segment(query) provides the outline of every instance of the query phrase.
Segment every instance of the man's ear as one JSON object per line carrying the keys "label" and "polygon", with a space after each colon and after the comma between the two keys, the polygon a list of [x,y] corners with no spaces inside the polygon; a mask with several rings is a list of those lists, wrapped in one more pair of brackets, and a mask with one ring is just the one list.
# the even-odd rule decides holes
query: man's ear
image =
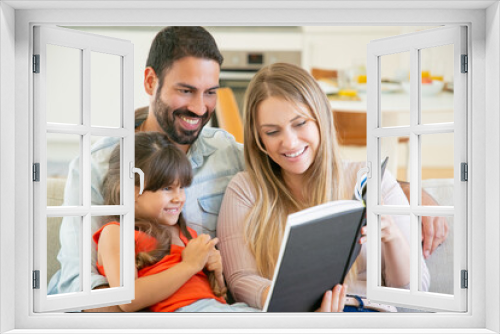
{"label": "man's ear", "polygon": [[149,67],[148,66],[145,70],[144,75],[144,86],[145,90],[148,95],[153,96],[156,91],[156,89],[158,82],[158,78],[153,68]]}

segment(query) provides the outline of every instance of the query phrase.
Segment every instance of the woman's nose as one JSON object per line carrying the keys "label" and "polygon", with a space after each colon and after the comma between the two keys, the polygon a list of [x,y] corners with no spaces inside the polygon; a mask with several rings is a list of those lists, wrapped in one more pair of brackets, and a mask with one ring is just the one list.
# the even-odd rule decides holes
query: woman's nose
{"label": "woman's nose", "polygon": [[297,143],[298,143],[298,138],[296,134],[292,131],[289,130],[284,132],[282,140],[282,144],[284,148],[291,149],[295,148]]}

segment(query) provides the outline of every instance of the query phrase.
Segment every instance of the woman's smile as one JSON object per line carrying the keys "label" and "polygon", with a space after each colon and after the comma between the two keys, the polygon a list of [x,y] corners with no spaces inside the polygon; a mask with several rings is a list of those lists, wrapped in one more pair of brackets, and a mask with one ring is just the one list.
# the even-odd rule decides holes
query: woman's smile
{"label": "woman's smile", "polygon": [[283,155],[288,158],[296,158],[303,155],[307,149],[309,147],[307,146],[304,147],[294,152],[292,151],[293,152],[284,153]]}

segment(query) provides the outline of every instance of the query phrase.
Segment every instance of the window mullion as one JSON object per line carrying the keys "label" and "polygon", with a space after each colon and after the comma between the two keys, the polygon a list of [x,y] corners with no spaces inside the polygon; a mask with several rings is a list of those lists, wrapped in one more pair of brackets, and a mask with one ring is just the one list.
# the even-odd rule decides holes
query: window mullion
{"label": "window mullion", "polygon": [[[90,293],[91,284],[90,279],[91,269],[91,249],[92,243],[90,242],[91,238],[91,215],[89,210],[83,217],[82,223],[81,244],[81,263],[82,291],[85,293]],[[90,94],[91,90],[91,82],[90,73],[91,69],[90,58],[90,48],[83,49],[82,70],[82,110],[81,117],[83,127],[90,129],[91,123],[90,114],[91,98]],[[91,171],[90,164],[91,133],[89,131],[83,135],[82,142],[82,150],[81,154],[82,160],[81,186],[83,197],[83,207],[90,209],[91,201]]]}
{"label": "window mullion", "polygon": [[47,133],[69,134],[76,135],[84,135],[89,132],[92,136],[113,137],[124,137],[130,134],[130,131],[122,128],[98,127],[93,127],[81,125],[74,125],[51,123],[47,123]]}
{"label": "window mullion", "polygon": [[373,135],[377,137],[396,137],[409,136],[411,132],[417,135],[438,134],[449,133],[453,133],[455,129],[454,123],[439,123],[435,124],[431,124],[412,126],[404,126],[390,127],[378,128],[373,130]]}
{"label": "window mullion", "polygon": [[455,211],[455,207],[451,206],[420,206],[414,207],[394,205],[378,205],[373,207],[373,213],[380,215],[409,215],[410,213],[414,214],[418,216],[425,216],[429,215],[434,216],[454,216]]}
{"label": "window mullion", "polygon": [[420,273],[420,258],[418,250],[419,246],[417,241],[421,240],[418,237],[419,228],[418,224],[419,220],[414,211],[419,203],[419,171],[420,159],[418,147],[419,137],[414,131],[419,122],[419,89],[420,73],[419,50],[411,47],[410,52],[410,143],[409,147],[410,151],[410,184],[413,185],[410,189],[410,279],[410,292],[413,294],[419,291],[418,285]]}
{"label": "window mullion", "polygon": [[[130,171],[127,173],[123,173],[123,181],[124,191],[121,192],[123,197],[122,202],[125,208],[129,209],[128,213],[122,216],[122,220],[123,224],[122,229],[122,267],[123,269],[121,277],[123,286],[130,290],[133,296],[135,289],[135,254],[134,227],[135,223],[134,198],[134,176],[130,177]],[[134,117],[128,116],[134,114],[133,107],[133,85],[129,84],[122,84],[121,95],[121,125],[128,134],[122,141],[124,149],[124,170],[128,165],[129,169],[134,163],[130,164],[131,162],[135,162],[135,122]],[[133,82],[133,76],[131,71],[126,71],[125,68],[134,68],[133,52],[121,58],[122,72],[123,78],[122,83]]]}

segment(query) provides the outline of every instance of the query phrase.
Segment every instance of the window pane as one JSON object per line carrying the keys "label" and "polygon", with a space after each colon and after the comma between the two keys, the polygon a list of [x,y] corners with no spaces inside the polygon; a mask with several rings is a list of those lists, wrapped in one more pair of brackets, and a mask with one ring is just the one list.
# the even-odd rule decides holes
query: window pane
{"label": "window pane", "polygon": [[[78,216],[68,216],[64,217],[47,217],[47,282],[49,283],[51,278],[60,268],[60,263],[57,258],[61,246],[60,243],[59,233],[61,224],[64,218],[64,223],[68,226],[73,225],[70,227],[76,231],[80,231],[82,224],[82,217]],[[74,233],[70,235],[66,234],[68,238],[74,238],[71,240],[65,240],[76,245],[73,250],[74,259],[70,262],[79,268],[81,265],[80,242],[79,234]],[[81,285],[78,279],[76,279],[74,285],[68,293],[78,292],[82,291]]]}
{"label": "window pane", "polygon": [[[381,162],[387,157],[389,157],[386,168],[386,172],[388,172],[399,181],[409,182],[410,169],[409,164],[409,136],[400,136],[398,137],[384,137],[380,138],[381,152]],[[408,189],[409,194],[409,184],[404,184]]]}
{"label": "window pane", "polygon": [[91,52],[91,125],[94,126],[120,127],[121,123],[121,57],[119,56],[95,52]]}
{"label": "window pane", "polygon": [[385,159],[385,157],[389,157],[388,163],[386,169],[388,171],[396,178],[400,181],[409,181],[409,175],[410,171],[409,164],[409,136],[399,136],[397,137],[385,137],[381,138],[381,160]]}
{"label": "window pane", "polygon": [[410,105],[409,84],[410,62],[410,55],[409,52],[380,56],[380,86],[381,122],[381,127],[400,126],[408,126],[410,123]]}
{"label": "window pane", "polygon": [[430,273],[437,273],[438,277],[432,277],[431,275],[429,292],[448,294],[453,294],[454,281],[453,268],[454,253],[453,252],[453,217],[449,216],[450,217],[424,217],[433,221],[439,219],[446,220],[448,228],[448,238],[425,260]]}
{"label": "window pane", "polygon": [[[379,256],[381,260],[382,275],[381,280],[381,286],[403,289],[409,289],[410,277],[410,245],[409,241],[410,233],[410,215],[380,215],[379,228],[381,239]],[[396,229],[401,232],[402,242],[406,244],[406,249],[399,249],[397,254],[390,254],[385,244],[388,239],[394,237],[394,233],[396,233]],[[404,257],[402,262],[405,267],[401,268],[394,267],[394,263],[390,260],[397,257]],[[396,276],[394,272],[400,272]],[[392,270],[388,270],[391,266]]]}
{"label": "window pane", "polygon": [[[119,248],[121,251],[121,235],[123,234],[121,230],[121,225],[122,217],[118,215],[114,215],[110,214],[109,216],[92,216],[92,240],[90,240],[91,244],[91,257],[96,260],[92,262],[96,264],[96,266],[91,268],[93,273],[102,275],[104,272],[103,263],[99,263],[98,250],[98,244],[94,241],[94,237],[96,237],[98,241],[102,243],[107,241],[105,239],[101,240],[99,239],[100,234],[96,234],[103,226],[107,224],[112,225],[112,223],[118,223],[120,228],[120,236],[116,239],[111,240],[107,239],[109,242],[113,242],[115,246],[117,243]],[[116,273],[108,273],[112,277],[116,277],[117,281],[119,285],[115,287],[122,286],[120,276],[121,278],[121,263],[123,262],[120,251],[119,255],[118,272]],[[107,254],[108,257],[111,254]]]}
{"label": "window pane", "polygon": [[[59,206],[63,205],[64,191],[69,169],[70,162],[75,159],[73,164],[75,171],[79,173],[80,166],[79,162],[80,152],[80,146],[81,136],[75,135],[47,133],[47,206]],[[77,191],[74,191],[75,197],[66,199],[65,205],[81,205],[81,191],[78,191],[80,187],[80,183],[76,183],[71,186]]]}
{"label": "window pane", "polygon": [[71,124],[81,124],[82,84],[82,50],[54,45],[47,44],[46,61],[46,104],[47,112],[46,114],[47,122]]}
{"label": "window pane", "polygon": [[[92,148],[104,146],[105,147],[114,147],[114,150],[118,145],[118,149],[119,154],[114,165],[108,165],[109,160],[107,156],[105,161],[97,162],[93,159],[100,159],[100,157],[92,157],[91,174],[92,184],[99,184],[103,186],[99,188],[91,187],[91,201],[92,205],[121,205],[123,202],[119,196],[114,196],[110,197],[111,202],[105,204],[104,193],[105,191],[111,194],[113,189],[121,189],[121,185],[120,170],[122,169],[120,164],[121,162],[120,154],[121,146],[121,139],[119,138],[95,136],[91,136],[91,142]],[[111,185],[105,189],[103,184],[105,176],[108,174],[109,168],[113,168],[113,169],[109,177],[110,183],[106,183]],[[100,153],[101,155],[104,150],[108,151],[108,149],[103,149]]]}
{"label": "window pane", "polygon": [[453,98],[454,50],[453,45],[446,45],[437,47],[424,49],[420,50],[420,57],[422,74],[421,83],[421,124],[454,122],[453,109]]}
{"label": "window pane", "polygon": [[437,197],[434,201],[423,193],[422,198],[422,205],[454,205],[453,198],[454,157],[454,133],[421,135],[421,172],[422,188],[426,190],[433,197]]}

